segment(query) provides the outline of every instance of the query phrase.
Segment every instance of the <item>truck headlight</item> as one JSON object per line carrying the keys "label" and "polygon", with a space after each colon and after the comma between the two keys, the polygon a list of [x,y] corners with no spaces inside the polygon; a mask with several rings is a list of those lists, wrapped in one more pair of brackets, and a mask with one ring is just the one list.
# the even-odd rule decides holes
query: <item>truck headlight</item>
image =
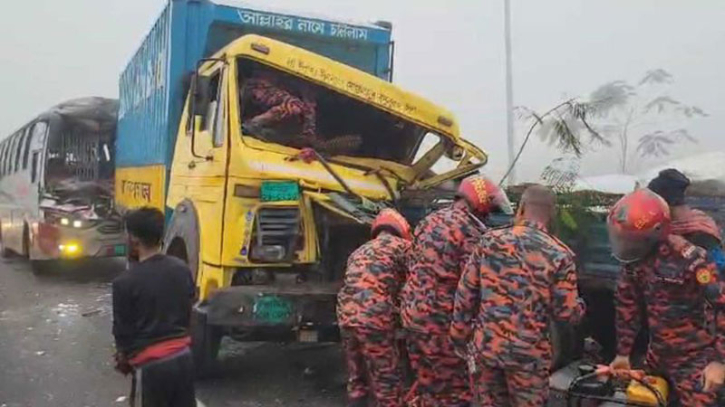
{"label": "truck headlight", "polygon": [[68,226],[70,223],[70,219],[64,217],[60,219],[60,224],[64,226]]}
{"label": "truck headlight", "polygon": [[81,220],[74,220],[73,223],[73,227],[76,228],[80,228],[84,225],[83,224]]}

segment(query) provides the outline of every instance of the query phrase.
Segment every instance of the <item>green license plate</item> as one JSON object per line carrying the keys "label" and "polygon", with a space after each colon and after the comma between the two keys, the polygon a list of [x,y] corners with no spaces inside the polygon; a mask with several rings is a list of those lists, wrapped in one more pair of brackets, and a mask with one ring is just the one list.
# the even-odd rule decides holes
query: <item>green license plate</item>
{"label": "green license plate", "polygon": [[278,323],[282,323],[288,320],[292,314],[292,305],[286,300],[276,296],[263,296],[257,298],[254,305],[253,312],[255,319],[265,322],[274,324]]}
{"label": "green license plate", "polygon": [[117,256],[121,256],[126,255],[126,245],[120,244],[114,246],[114,254]]}
{"label": "green license plate", "polygon": [[263,202],[288,201],[298,200],[300,195],[299,186],[296,182],[262,182],[260,195]]}

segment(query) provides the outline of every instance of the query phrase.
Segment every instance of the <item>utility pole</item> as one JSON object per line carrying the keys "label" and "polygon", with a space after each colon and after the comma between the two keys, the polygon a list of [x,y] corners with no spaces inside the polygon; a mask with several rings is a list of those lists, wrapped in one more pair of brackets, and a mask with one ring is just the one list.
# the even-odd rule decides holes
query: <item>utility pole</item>
{"label": "utility pole", "polygon": [[[505,42],[506,64],[506,98],[507,120],[507,129],[508,159],[509,167],[513,164],[515,156],[515,139],[514,130],[513,107],[513,89],[512,66],[511,26],[511,17],[510,0],[504,0],[505,24]],[[508,180],[508,185],[516,185],[516,169],[512,167]]]}

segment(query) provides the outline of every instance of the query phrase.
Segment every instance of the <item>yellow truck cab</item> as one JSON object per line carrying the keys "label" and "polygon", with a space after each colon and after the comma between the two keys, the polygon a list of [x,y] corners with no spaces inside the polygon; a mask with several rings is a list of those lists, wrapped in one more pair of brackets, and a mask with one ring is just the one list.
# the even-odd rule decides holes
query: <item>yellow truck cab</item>
{"label": "yellow truck cab", "polygon": [[[170,164],[118,167],[116,173],[117,202],[125,208],[148,204],[166,209],[170,216],[164,243],[165,251],[188,262],[200,296],[194,311],[192,338],[197,367],[205,371],[215,359],[222,335],[245,341],[337,341],[335,306],[348,255],[369,238],[369,223],[381,208],[394,207],[411,216],[429,207],[432,201],[441,197],[439,188],[474,172],[486,163],[486,154],[460,137],[458,123],[450,112],[369,73],[284,42],[257,35],[244,35],[198,63],[198,69],[189,79],[188,94],[182,108]],[[285,89],[302,89],[314,99],[318,143],[315,148],[305,147],[297,125],[250,133],[247,124],[255,115],[247,86],[259,73],[276,78]],[[444,161],[448,165],[445,171],[436,170]]]}

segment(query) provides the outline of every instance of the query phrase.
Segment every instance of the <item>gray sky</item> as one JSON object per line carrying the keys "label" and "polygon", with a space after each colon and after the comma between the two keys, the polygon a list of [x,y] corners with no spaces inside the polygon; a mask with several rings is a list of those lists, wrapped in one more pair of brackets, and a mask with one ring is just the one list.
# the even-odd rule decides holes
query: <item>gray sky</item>
{"label": "gray sky", "polygon": [[[584,1],[580,0],[511,0],[513,12],[515,103],[543,111],[569,96],[586,94],[607,81],[623,79],[635,82],[650,68],[664,68],[676,77],[671,96],[702,107],[711,115],[687,126],[701,142],[678,150],[677,155],[725,148],[725,140],[720,129],[725,128],[725,55],[725,7],[720,0],[635,0]],[[491,154],[490,173],[501,174],[506,164],[504,62],[502,0],[452,0],[445,2],[426,0],[270,0],[247,2],[367,21],[380,19],[393,21],[396,44],[396,82],[453,110],[459,118],[466,136]],[[3,137],[51,105],[70,98],[92,95],[117,97],[117,77],[163,7],[164,0],[29,0],[9,3],[0,15],[0,90],[0,133]],[[528,179],[536,179],[543,168],[557,153],[536,142],[526,149],[519,172]],[[584,175],[616,172],[616,160],[610,150],[588,155],[582,167]]]}

